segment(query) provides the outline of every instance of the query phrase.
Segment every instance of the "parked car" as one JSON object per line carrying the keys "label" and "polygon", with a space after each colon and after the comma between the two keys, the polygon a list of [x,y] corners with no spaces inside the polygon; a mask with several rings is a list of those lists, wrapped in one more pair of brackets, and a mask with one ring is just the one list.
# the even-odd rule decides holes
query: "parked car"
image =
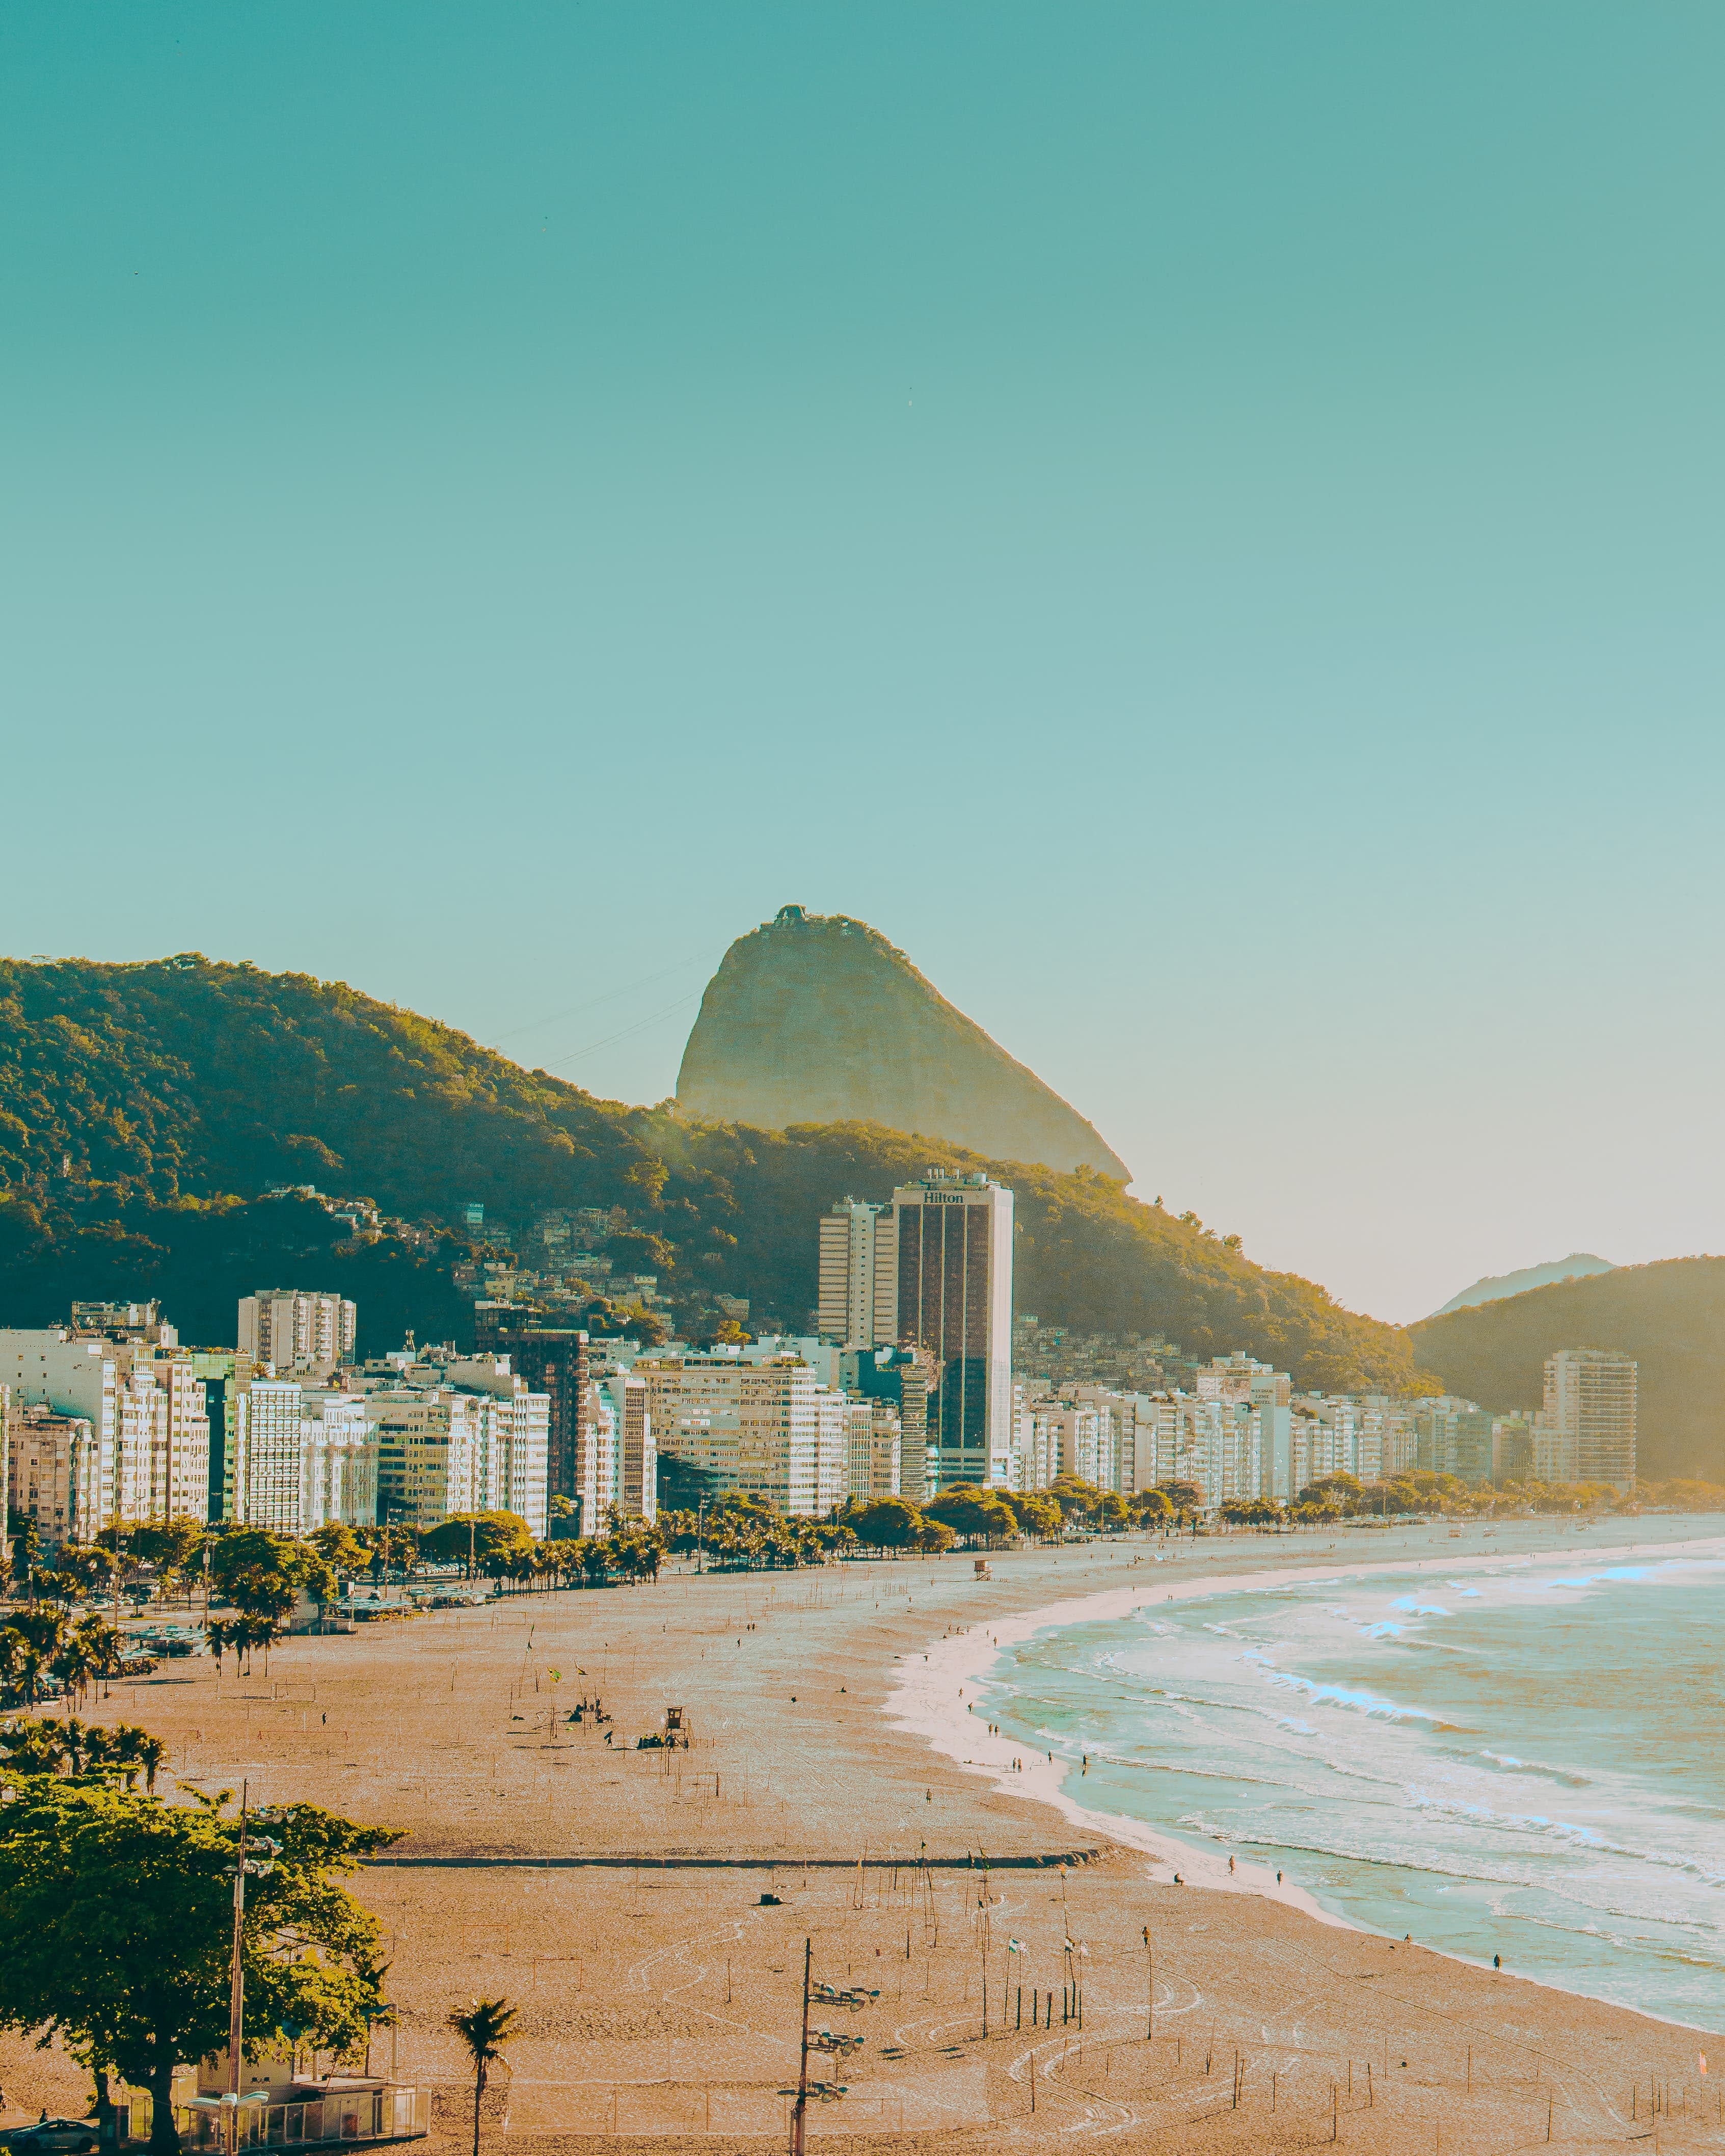
{"label": "parked car", "polygon": [[18,2156],[84,2156],[99,2148],[99,2123],[93,2119],[80,2120],[52,2118],[9,2133],[6,2137],[7,2145]]}

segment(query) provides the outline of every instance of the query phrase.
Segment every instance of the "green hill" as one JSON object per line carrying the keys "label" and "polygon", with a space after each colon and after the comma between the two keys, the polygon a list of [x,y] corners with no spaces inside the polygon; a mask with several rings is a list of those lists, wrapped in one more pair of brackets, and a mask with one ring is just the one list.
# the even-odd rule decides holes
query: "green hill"
{"label": "green hill", "polygon": [[[601,1101],[541,1070],[526,1070],[438,1023],[302,974],[275,975],[193,955],[138,965],[0,963],[0,1323],[43,1324],[64,1314],[72,1297],[160,1296],[187,1338],[230,1340],[238,1295],[280,1280],[341,1289],[359,1301],[363,1353],[396,1344],[408,1323],[423,1337],[460,1337],[471,1318],[449,1276],[469,1247],[458,1223],[469,1200],[519,1229],[547,1208],[623,1207],[629,1219],[619,1255],[659,1275],[662,1291],[691,1311],[720,1291],[750,1296],[757,1325],[803,1326],[815,1299],[815,1216],[840,1195],[878,1199],[929,1164],[989,1168],[1018,1191],[1017,1302],[1045,1320],[1088,1331],[1163,1332],[1197,1355],[1245,1348],[1314,1387],[1409,1389],[1419,1384],[1406,1334],[1341,1308],[1315,1284],[1259,1269],[1201,1224],[1140,1204],[1102,1175],[985,1160],[942,1142],[857,1122],[767,1132]],[[427,1232],[356,1246],[316,1204],[261,1199],[272,1186],[307,1183],[372,1202]]]}
{"label": "green hill", "polygon": [[1543,1360],[1558,1348],[1584,1346],[1619,1349],[1638,1358],[1638,1450],[1640,1474],[1651,1480],[1687,1475],[1725,1482],[1725,1258],[1700,1256],[1615,1269],[1594,1276],[1563,1281],[1423,1321],[1409,1327],[1420,1363],[1442,1378],[1446,1388],[1495,1409],[1537,1407],[1542,1403]]}

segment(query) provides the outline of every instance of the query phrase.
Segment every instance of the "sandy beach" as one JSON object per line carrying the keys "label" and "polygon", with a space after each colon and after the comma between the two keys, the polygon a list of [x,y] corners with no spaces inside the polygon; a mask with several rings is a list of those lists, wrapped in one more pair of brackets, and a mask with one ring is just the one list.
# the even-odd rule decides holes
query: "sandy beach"
{"label": "sandy beach", "polygon": [[[169,1664],[91,1711],[149,1727],[172,1742],[174,1778],[279,1801],[306,1798],[404,1830],[394,1856],[357,1882],[389,1932],[399,2030],[378,2032],[372,2063],[440,2087],[437,2139],[460,2139],[463,2068],[443,2017],[476,1995],[506,1994],[522,2011],[486,2131],[541,2148],[659,2146],[675,2137],[754,2150],[782,2142],[795,2071],[803,1940],[813,1938],[814,1975],[880,1994],[867,2008],[816,2016],[865,2041],[855,2056],[820,2070],[848,2093],[814,2107],[809,2132],[835,2146],[1060,2148],[1079,2135],[1142,2148],[1284,2149],[1338,2141],[1384,2152],[1604,2147],[1653,2135],[1661,2148],[1725,2142],[1717,2080],[1725,2041],[1327,1921],[1298,1887],[1087,1810],[1044,1758],[1020,1774],[969,1710],[996,1639],[1291,1566],[1325,1576],[1374,1564],[1596,1561],[1630,1540],[1621,1528],[1581,1533],[1522,1527],[1204,1540],[1161,1554],[1147,1542],[995,1554],[985,1580],[966,1558],[848,1564],[799,1576],[667,1572],[657,1586],[539,1594],[285,1645],[248,1676],[201,1661]],[[0,2041],[7,2120],[81,2107],[89,2084],[70,2063],[14,2035]],[[677,1753],[634,1750],[673,1704],[687,1709],[694,1741]],[[597,1694],[612,1722],[569,1726],[568,1708]],[[1071,2015],[1070,1973],[1082,1976],[1082,2026]]]}

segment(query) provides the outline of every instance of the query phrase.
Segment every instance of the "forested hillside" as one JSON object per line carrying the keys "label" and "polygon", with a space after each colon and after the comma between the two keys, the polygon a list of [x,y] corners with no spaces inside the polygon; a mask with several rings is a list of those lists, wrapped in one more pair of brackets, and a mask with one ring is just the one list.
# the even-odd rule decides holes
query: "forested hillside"
{"label": "forested hillside", "polygon": [[1558,1348],[1586,1346],[1623,1350],[1638,1360],[1638,1452],[1641,1475],[1653,1480],[1682,1475],[1725,1482],[1725,1258],[1700,1256],[1616,1269],[1592,1277],[1563,1281],[1421,1322],[1409,1328],[1420,1363],[1441,1376],[1447,1389],[1497,1409],[1538,1407],[1543,1399],[1543,1365]]}
{"label": "forested hillside", "polygon": [[[1018,1191],[1017,1306],[1086,1331],[1163,1332],[1195,1354],[1245,1350],[1290,1369],[1305,1386],[1409,1389],[1420,1384],[1406,1333],[1341,1309],[1315,1284],[1260,1269],[1199,1224],[1135,1201],[1105,1177],[979,1159],[942,1143],[863,1123],[761,1132],[599,1100],[542,1071],[526,1071],[451,1029],[334,984],[193,956],[138,965],[0,963],[0,1323],[42,1323],[64,1314],[72,1296],[161,1295],[187,1337],[231,1338],[234,1298],[254,1286],[291,1281],[342,1289],[360,1301],[363,1352],[394,1345],[407,1323],[427,1337],[459,1334],[469,1316],[449,1276],[469,1245],[458,1224],[468,1200],[518,1228],[549,1207],[621,1206],[629,1217],[626,1252],[690,1306],[716,1291],[750,1296],[757,1323],[804,1324],[815,1296],[815,1215],[840,1195],[878,1199],[929,1164],[988,1168]],[[316,1204],[260,1198],[287,1183],[366,1199],[434,1236],[353,1245]]]}

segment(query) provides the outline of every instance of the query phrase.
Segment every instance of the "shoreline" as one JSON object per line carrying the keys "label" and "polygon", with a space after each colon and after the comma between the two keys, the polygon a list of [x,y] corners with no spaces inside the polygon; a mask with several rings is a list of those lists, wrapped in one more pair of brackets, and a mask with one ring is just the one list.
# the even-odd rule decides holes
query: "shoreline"
{"label": "shoreline", "polygon": [[[882,1709],[891,1725],[918,1735],[967,1774],[988,1776],[995,1791],[1045,1804],[1075,1827],[1145,1856],[1150,1879],[1265,1898],[1296,1910],[1318,1922],[1374,1938],[1392,1935],[1322,1903],[1308,1891],[1277,1879],[1274,1868],[1236,1854],[1231,1871],[1226,1857],[1153,1822],[1082,1804],[1066,1788],[1075,1761],[1056,1758],[978,1726],[970,1707],[985,1691],[1007,1650],[1044,1633],[1118,1621],[1161,1603],[1198,1601],[1232,1594],[1264,1593],[1294,1583],[1311,1586],[1433,1570],[1473,1573],[1573,1567],[1579,1554],[1590,1569],[1645,1556],[1649,1548],[1637,1542],[1577,1551],[1574,1548],[1284,1566],[1092,1591],[1013,1616],[979,1622],[965,1631],[932,1642],[919,1668],[905,1657]],[[1655,1543],[1656,1562],[1704,1555],[1725,1560],[1725,1535]],[[1612,2007],[1623,2004],[1548,1978],[1517,1973],[1517,1979],[1559,1994]],[[1489,1969],[1484,1959],[1420,1942],[1447,1960],[1476,1969]],[[1705,2034],[1707,2026],[1636,2005],[1625,2010]]]}
{"label": "shoreline", "polygon": [[[529,2139],[539,2156],[660,2147],[681,2135],[729,2156],[784,2145],[786,2084],[795,2071],[806,1938],[818,1977],[869,1989],[847,2105],[810,2128],[921,2156],[1004,2147],[1026,2156],[1070,2156],[1074,2132],[1102,2130],[1143,2156],[1278,2156],[1330,2138],[1337,2085],[1356,2092],[1342,2133],[1380,2156],[1430,2156],[1440,2123],[1444,2156],[1492,2156],[1542,2136],[1553,2092],[1568,2148],[1620,2148],[1637,2078],[1693,2079],[1698,2038],[1690,2026],[1365,1931],[1218,1861],[1132,1820],[1084,1806],[1080,1783],[982,1731],[995,1644],[1108,1609],[1223,1594],[1243,1578],[1283,1581],[1524,1564],[1523,1535],[1452,1548],[1418,1529],[1403,1535],[1087,1544],[1001,1553],[988,1580],[962,1558],[870,1562],[790,1574],[665,1573],[655,1585],[522,1596],[280,1646],[266,1678],[198,1657],[116,1686],[87,1712],[151,1727],[171,1745],[167,1786],[250,1790],[259,1804],[311,1799],[403,1835],[352,1887],[380,1923],[401,2025],[388,2039],[392,2072],[435,2088],[432,2156],[471,2148],[472,2076],[446,2017],[475,1996],[506,1995],[522,2016],[485,2136]],[[89,2077],[61,2050],[0,2031],[7,2126],[79,2104]],[[1540,1563],[1592,1570],[1617,1553],[1538,1529]],[[675,1702],[692,1718],[691,1749],[639,1749]],[[1083,2030],[1064,2019],[1068,1938],[1082,1943]],[[608,1720],[571,1725],[565,1711],[598,1692]],[[1378,2070],[1375,2128],[1363,2069]]]}

